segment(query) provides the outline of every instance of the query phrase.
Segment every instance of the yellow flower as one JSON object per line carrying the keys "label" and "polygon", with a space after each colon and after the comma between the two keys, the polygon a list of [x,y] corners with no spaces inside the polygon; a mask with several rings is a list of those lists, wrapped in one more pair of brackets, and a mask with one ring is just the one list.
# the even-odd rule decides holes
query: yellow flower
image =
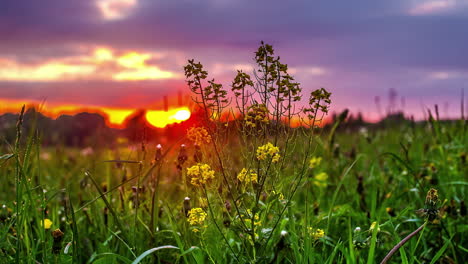
{"label": "yellow flower", "polygon": [[377,224],[377,222],[372,222],[371,227],[370,225],[369,231],[373,232],[373,231],[377,226],[377,232],[380,232],[380,228]]}
{"label": "yellow flower", "polygon": [[46,218],[46,220],[45,218],[41,224],[43,227],[44,225],[44,229],[50,229],[53,223],[51,220]]}
{"label": "yellow flower", "polygon": [[[187,220],[191,226],[202,226],[206,218],[207,214],[202,208],[194,208],[189,211]],[[196,232],[198,231],[193,231]]]}
{"label": "yellow flower", "polygon": [[187,138],[196,144],[200,146],[204,144],[209,144],[211,141],[211,137],[208,133],[206,129],[203,127],[193,127],[187,130]]}
{"label": "yellow flower", "polygon": [[323,172],[316,174],[314,177],[315,180],[314,184],[319,187],[326,187],[327,185],[328,174],[324,172]]}
{"label": "yellow flower", "polygon": [[324,237],[325,235],[324,230],[320,229],[315,229],[315,231],[312,227],[308,227],[309,235],[315,240],[317,240]]}
{"label": "yellow flower", "polygon": [[237,177],[240,182],[250,182],[257,183],[258,179],[258,175],[251,170],[250,169],[248,170],[244,168],[243,168],[239,174],[238,173]]}
{"label": "yellow flower", "polygon": [[256,152],[258,161],[259,160],[266,160],[268,156],[272,158],[272,162],[274,163],[278,162],[280,157],[279,152],[279,148],[270,143],[265,144],[265,145],[258,147]]}
{"label": "yellow flower", "polygon": [[[249,209],[247,209],[247,215],[241,215],[242,219],[243,219],[245,224],[247,227],[251,227],[252,221],[251,222],[252,215],[252,211]],[[262,223],[258,214],[255,214],[254,219],[254,227],[256,226],[260,226]]]}
{"label": "yellow flower", "polygon": [[322,159],[321,157],[312,157],[309,162],[309,168],[313,169],[314,168],[321,164]]}
{"label": "yellow flower", "polygon": [[214,173],[215,173],[208,164],[205,164],[199,163],[191,167],[187,168],[187,175],[191,180],[191,184],[195,186],[200,186],[209,183],[213,178],[214,180]]}

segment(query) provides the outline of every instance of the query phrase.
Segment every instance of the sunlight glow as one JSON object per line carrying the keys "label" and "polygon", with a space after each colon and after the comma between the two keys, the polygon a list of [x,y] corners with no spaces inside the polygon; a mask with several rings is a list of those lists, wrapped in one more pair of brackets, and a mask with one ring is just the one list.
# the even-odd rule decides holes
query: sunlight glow
{"label": "sunlight glow", "polygon": [[111,50],[106,48],[97,48],[94,52],[94,56],[97,62],[101,62],[108,61],[112,60],[114,58],[113,54]]}
{"label": "sunlight glow", "polygon": [[190,111],[183,109],[184,110],[180,110],[174,114],[174,118],[181,121],[185,121],[185,120],[189,119],[191,114]]}
{"label": "sunlight glow", "polygon": [[176,109],[172,109],[166,112],[164,111],[156,111],[152,110],[146,112],[146,119],[148,123],[155,127],[159,128],[163,128],[167,126],[169,124],[180,123],[183,121],[187,120],[190,116],[190,112],[188,108],[180,108]]}
{"label": "sunlight glow", "polygon": [[142,54],[135,52],[130,52],[118,58],[117,61],[120,65],[129,68],[143,68],[146,66],[145,61],[152,57],[148,54]]}

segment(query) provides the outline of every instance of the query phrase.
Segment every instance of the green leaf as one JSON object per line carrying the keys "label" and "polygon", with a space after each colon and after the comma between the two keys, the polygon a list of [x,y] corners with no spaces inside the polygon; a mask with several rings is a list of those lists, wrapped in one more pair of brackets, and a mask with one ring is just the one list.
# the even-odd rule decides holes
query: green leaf
{"label": "green leaf", "polygon": [[162,246],[150,249],[144,252],[133,261],[132,264],[136,264],[138,263],[144,258],[154,252],[163,249],[179,249],[179,248],[174,246],[168,245],[164,246]]}
{"label": "green leaf", "polygon": [[0,160],[7,160],[13,157],[15,155],[11,153],[9,154],[5,154],[1,156],[0,155]]}

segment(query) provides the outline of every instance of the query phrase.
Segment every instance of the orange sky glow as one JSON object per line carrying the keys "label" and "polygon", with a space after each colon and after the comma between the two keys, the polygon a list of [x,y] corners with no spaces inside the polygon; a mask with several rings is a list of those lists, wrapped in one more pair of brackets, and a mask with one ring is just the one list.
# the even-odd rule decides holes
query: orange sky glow
{"label": "orange sky glow", "polygon": [[[33,107],[46,116],[55,119],[62,115],[72,115],[83,112],[94,113],[98,113],[104,117],[108,126],[115,128],[120,128],[124,127],[124,123],[127,118],[137,111],[135,109],[100,107],[96,106],[92,107],[79,105],[59,105],[49,106],[39,102],[29,102],[8,100],[0,99],[0,114],[5,113],[18,113],[24,104],[28,108]],[[149,124],[158,128],[163,128],[171,124],[180,123],[190,118],[191,113],[188,107],[182,105],[181,107],[169,108],[168,111],[156,110],[147,110],[145,117]]]}

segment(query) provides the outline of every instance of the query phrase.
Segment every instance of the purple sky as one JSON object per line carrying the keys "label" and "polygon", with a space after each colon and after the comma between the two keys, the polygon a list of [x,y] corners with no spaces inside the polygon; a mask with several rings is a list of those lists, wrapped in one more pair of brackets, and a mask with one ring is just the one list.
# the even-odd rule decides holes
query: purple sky
{"label": "purple sky", "polygon": [[221,81],[227,89],[238,68],[250,73],[254,66],[253,56],[261,40],[273,45],[282,62],[288,64],[292,74],[301,85],[305,94],[314,89],[325,87],[332,92],[332,111],[339,111],[345,108],[362,112],[371,119],[379,116],[373,98],[380,96],[383,109],[387,106],[389,89],[394,88],[398,94],[398,108],[404,107],[406,113],[422,118],[424,109],[439,103],[442,117],[460,117],[461,90],[468,94],[468,0],[356,0],[352,1],[216,0],[74,0],[0,0],[0,99],[18,101],[45,100],[50,104],[71,104],[128,108],[151,106],[163,96],[187,91],[182,68],[188,59],[201,60],[211,77]]}

